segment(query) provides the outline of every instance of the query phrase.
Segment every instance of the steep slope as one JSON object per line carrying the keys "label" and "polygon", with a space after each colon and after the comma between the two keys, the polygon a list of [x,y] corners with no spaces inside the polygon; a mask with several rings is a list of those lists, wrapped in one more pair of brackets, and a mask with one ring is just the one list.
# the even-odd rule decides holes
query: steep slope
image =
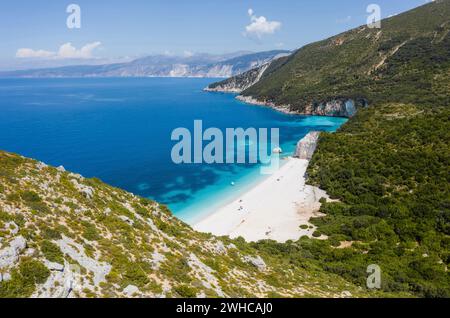
{"label": "steep slope", "polygon": [[190,227],[173,217],[165,207],[158,204],[104,184],[97,179],[86,179],[79,175],[67,172],[61,167],[57,169],[36,161],[5,152],[0,153],[0,297],[124,297],[139,296],[162,297],[193,297],[197,296],[224,297],[272,296],[279,295],[294,297],[305,296],[339,297],[344,296],[378,296],[376,292],[370,293],[332,274],[326,273],[313,264],[306,261],[301,267],[286,262],[270,253],[259,252],[241,240],[232,240],[194,232]]}
{"label": "steep slope", "polygon": [[34,78],[45,77],[230,77],[247,71],[253,68],[268,63],[273,59],[291,53],[288,51],[278,50],[264,52],[241,54],[237,56],[229,55],[220,56],[204,54],[195,54],[190,56],[155,55],[137,59],[127,63],[123,63],[100,65],[87,65],[73,66],[6,72],[0,72],[0,77],[30,77]]}
{"label": "steep slope", "polygon": [[[382,101],[422,103],[428,101],[429,92],[436,89],[436,85],[448,72],[450,45],[450,4],[448,0],[441,0],[382,21],[382,29],[373,29],[363,26],[322,41],[305,46],[293,54],[270,72],[266,71],[259,81],[241,93],[246,99],[273,106],[278,106],[298,113],[319,115],[352,116],[355,112],[348,106],[359,108]],[[443,102],[447,97],[443,91],[433,91]]]}
{"label": "steep slope", "polygon": [[[323,204],[321,210],[327,216],[312,220],[319,232],[330,237],[327,241],[301,240],[284,247],[288,252],[280,253],[292,262],[308,257],[315,260],[324,270],[338,274],[356,283],[363,281],[367,264],[377,264],[382,270],[382,291],[404,291],[427,297],[450,297],[450,278],[448,270],[450,263],[450,123],[449,119],[450,91],[450,1],[437,1],[384,21],[381,30],[371,30],[363,27],[301,49],[283,66],[242,93],[276,105],[285,104],[288,109],[300,113],[321,114],[320,104],[336,100],[352,99],[358,101],[359,111],[335,134],[322,134],[308,170],[309,182],[325,190],[336,202]],[[275,250],[281,248],[272,242],[261,242],[255,245],[261,250]],[[361,107],[367,100],[370,107]]]}
{"label": "steep slope", "polygon": [[215,92],[236,93],[240,93],[254,85],[262,79],[268,76],[288,61],[290,54],[283,54],[282,56],[276,57],[271,61],[260,66],[249,70],[243,73],[229,78],[222,81],[213,83],[209,85],[205,89],[206,91]]}
{"label": "steep slope", "polygon": [[258,82],[264,74],[268,67],[269,67],[270,63],[268,63],[256,68],[230,78],[223,81],[214,83],[205,88],[205,91],[214,92],[236,93],[240,93],[244,90],[252,86]]}

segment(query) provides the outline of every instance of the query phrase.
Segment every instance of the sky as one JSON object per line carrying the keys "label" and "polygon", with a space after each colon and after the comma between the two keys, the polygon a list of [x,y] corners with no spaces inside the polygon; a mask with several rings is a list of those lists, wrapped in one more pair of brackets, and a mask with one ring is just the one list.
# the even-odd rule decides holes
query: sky
{"label": "sky", "polygon": [[[400,13],[424,4],[426,0],[231,0],[70,0],[13,0],[0,2],[0,70],[19,69],[32,64],[36,66],[59,65],[95,62],[121,61],[152,54],[164,54],[187,55],[198,53],[222,54],[237,51],[263,51],[277,49],[295,49],[311,42],[323,39],[366,23],[368,5],[374,3],[380,6],[382,18]],[[80,28],[68,28],[67,20],[75,11],[66,12],[70,4],[76,4],[80,10],[80,19],[70,19],[72,27],[80,20]]]}

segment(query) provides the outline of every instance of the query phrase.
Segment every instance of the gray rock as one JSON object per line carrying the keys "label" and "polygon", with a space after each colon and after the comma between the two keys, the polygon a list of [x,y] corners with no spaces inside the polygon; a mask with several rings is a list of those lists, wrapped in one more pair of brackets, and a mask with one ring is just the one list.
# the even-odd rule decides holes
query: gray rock
{"label": "gray rock", "polygon": [[79,174],[73,173],[69,173],[69,175],[72,179],[73,178],[77,179],[81,181],[85,179]]}
{"label": "gray rock", "polygon": [[249,263],[256,267],[257,269],[261,271],[265,271],[267,267],[266,264],[263,259],[259,256],[254,257],[250,256],[246,256],[243,258],[244,262],[245,262]]}
{"label": "gray rock", "polygon": [[215,271],[205,264],[192,252],[188,260],[188,264],[194,273],[194,274],[201,282],[204,287],[208,289],[214,290],[216,294],[220,297],[226,297],[220,286],[219,282],[217,278],[214,274]]}
{"label": "gray rock", "polygon": [[11,277],[10,273],[0,273],[0,282],[5,282],[11,280],[12,277]]}
{"label": "gray rock", "polygon": [[332,116],[347,117],[351,117],[355,115],[356,111],[355,102],[350,99],[346,100],[331,100],[325,103],[320,104],[315,106],[310,104],[306,112],[313,115]]}
{"label": "gray rock", "polygon": [[352,297],[352,296],[351,292],[347,291],[342,291],[341,296],[341,297],[346,298]]}
{"label": "gray rock", "polygon": [[19,259],[20,254],[26,247],[26,240],[21,236],[19,236],[15,238],[10,242],[10,246],[0,250],[0,269],[9,267],[14,265]]}
{"label": "gray rock", "polygon": [[205,89],[205,91],[214,92],[239,93],[252,86],[259,82],[262,76],[267,69],[271,63],[267,63],[256,68],[250,70],[246,72],[230,78],[221,82],[212,84]]}
{"label": "gray rock", "polygon": [[36,251],[34,248],[29,248],[24,251],[24,255],[30,257],[34,256],[34,255]]}
{"label": "gray rock", "polygon": [[157,251],[154,251],[152,254],[152,258],[150,261],[151,265],[154,270],[158,270],[160,266],[160,265],[164,260],[165,262],[166,257],[162,254]]}
{"label": "gray rock", "polygon": [[10,222],[5,223],[5,228],[9,229],[10,233],[11,236],[15,236],[19,231],[19,227],[18,226],[15,222],[12,221]]}
{"label": "gray rock", "polygon": [[79,183],[77,179],[71,179],[71,181],[72,183],[79,192],[88,199],[92,199],[94,195],[95,190],[91,187],[83,184],[84,183]]}
{"label": "gray rock", "polygon": [[127,297],[131,297],[136,294],[139,293],[140,293],[140,291],[138,287],[133,285],[128,285],[123,291],[123,292]]}
{"label": "gray rock", "polygon": [[214,246],[214,252],[218,254],[225,254],[227,253],[227,249],[222,241],[217,241],[215,245]]}
{"label": "gray rock", "polygon": [[119,215],[118,218],[127,223],[130,225],[133,225],[134,223],[135,222],[126,216],[124,215]]}
{"label": "gray rock", "polygon": [[230,243],[227,248],[230,249],[236,249],[236,246],[232,243]]}
{"label": "gray rock", "polygon": [[56,271],[64,271],[64,265],[55,262],[51,262],[45,259],[44,264],[49,270]]}
{"label": "gray rock", "polygon": [[42,162],[38,162],[36,165],[36,166],[38,170],[42,170],[48,167],[48,165],[46,165],[46,164]]}
{"label": "gray rock", "polygon": [[63,238],[55,242],[60,248],[63,253],[66,254],[77,262],[81,266],[87,270],[93,273],[93,280],[96,287],[102,282],[106,281],[105,276],[108,275],[112,267],[110,264],[98,261],[98,260],[88,257],[85,253],[83,246],[75,242],[71,239],[63,236]]}
{"label": "gray rock", "polygon": [[66,171],[64,167],[65,166],[60,165],[62,166],[60,166],[56,168],[57,170],[57,171],[61,172],[65,172]]}
{"label": "gray rock", "polygon": [[295,153],[295,157],[297,157],[301,159],[310,160],[311,160],[312,157],[317,146],[317,143],[319,138],[320,132],[314,131],[313,131],[309,133],[297,143],[297,145]]}

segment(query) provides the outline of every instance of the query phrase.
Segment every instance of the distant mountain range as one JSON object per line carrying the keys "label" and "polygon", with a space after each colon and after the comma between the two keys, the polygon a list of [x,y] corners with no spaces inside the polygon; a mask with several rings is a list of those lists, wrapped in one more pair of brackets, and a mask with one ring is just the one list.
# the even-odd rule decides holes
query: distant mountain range
{"label": "distant mountain range", "polygon": [[223,55],[196,54],[189,56],[161,55],[154,55],[140,58],[130,62],[100,65],[82,65],[48,68],[0,72],[0,77],[20,77],[25,78],[58,77],[207,77],[211,78],[220,77],[231,77],[267,63],[277,58],[288,55],[292,52],[284,50],[274,50],[272,51],[253,53],[247,53],[243,52],[239,53]]}

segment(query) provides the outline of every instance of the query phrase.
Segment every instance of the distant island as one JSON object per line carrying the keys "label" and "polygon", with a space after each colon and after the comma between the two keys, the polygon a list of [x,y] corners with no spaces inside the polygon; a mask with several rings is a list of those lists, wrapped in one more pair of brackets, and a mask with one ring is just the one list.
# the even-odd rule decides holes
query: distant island
{"label": "distant island", "polygon": [[162,55],[156,55],[139,58],[130,62],[100,65],[80,65],[51,68],[44,68],[4,72],[0,72],[0,77],[15,78],[62,78],[85,77],[190,77],[211,78],[230,77],[247,71],[281,57],[289,55],[292,52],[285,50],[274,50],[272,51],[254,53],[240,52],[222,55],[200,54],[194,54],[190,56]]}

